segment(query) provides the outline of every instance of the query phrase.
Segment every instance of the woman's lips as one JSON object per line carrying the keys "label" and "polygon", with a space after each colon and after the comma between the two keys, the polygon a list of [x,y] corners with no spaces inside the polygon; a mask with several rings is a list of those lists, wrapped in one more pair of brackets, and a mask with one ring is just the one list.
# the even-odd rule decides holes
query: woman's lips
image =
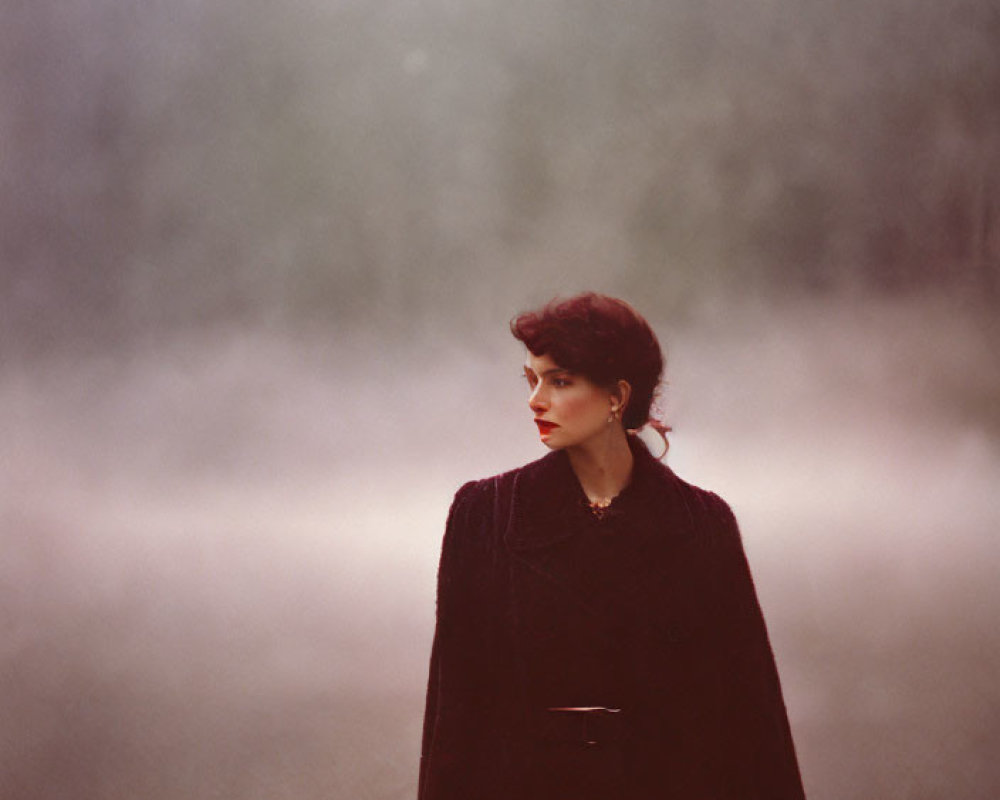
{"label": "woman's lips", "polygon": [[538,427],[540,434],[545,434],[549,433],[556,428],[559,427],[556,423],[538,419],[535,419],[536,424]]}

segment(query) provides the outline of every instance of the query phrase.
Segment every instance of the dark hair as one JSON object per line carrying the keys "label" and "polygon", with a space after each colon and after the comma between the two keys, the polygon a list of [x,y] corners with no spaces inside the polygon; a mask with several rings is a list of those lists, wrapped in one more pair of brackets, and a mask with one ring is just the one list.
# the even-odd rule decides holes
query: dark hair
{"label": "dark hair", "polygon": [[660,420],[650,420],[650,408],[663,371],[663,358],[657,337],[643,317],[624,301],[594,292],[586,292],[564,300],[554,299],[538,310],[519,313],[510,323],[511,332],[535,356],[548,355],[561,367],[584,376],[599,386],[611,387],[619,380],[626,380],[631,386],[631,395],[622,417],[625,429],[637,429],[649,421],[662,427]]}

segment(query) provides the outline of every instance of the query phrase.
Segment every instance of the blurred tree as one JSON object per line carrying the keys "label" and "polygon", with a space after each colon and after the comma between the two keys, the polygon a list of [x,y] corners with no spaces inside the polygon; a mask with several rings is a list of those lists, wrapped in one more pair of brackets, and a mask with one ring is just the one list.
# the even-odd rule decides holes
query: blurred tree
{"label": "blurred tree", "polygon": [[997,298],[997,221],[1000,180],[1000,11],[991,0],[957,0],[949,4],[859,0],[810,7],[794,0],[571,2],[374,2],[309,0],[279,11],[259,0],[234,8],[221,0],[157,3],[75,0],[63,3],[11,1],[0,34],[0,90],[8,113],[0,121],[0,299],[2,346],[9,349],[79,340],[110,341],[207,322],[371,324],[406,331],[466,303],[508,304],[528,295],[587,285],[655,296],[659,304],[682,305],[701,295],[778,287],[825,292],[858,281],[892,292],[948,287]]}

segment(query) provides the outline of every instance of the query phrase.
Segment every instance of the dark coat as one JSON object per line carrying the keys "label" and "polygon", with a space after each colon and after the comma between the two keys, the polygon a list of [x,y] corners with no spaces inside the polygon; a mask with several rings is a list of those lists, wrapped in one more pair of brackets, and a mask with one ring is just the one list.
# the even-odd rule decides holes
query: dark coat
{"label": "dark coat", "polygon": [[[754,800],[800,800],[804,797],[775,664],[734,516],[719,496],[686,483],[632,439],[635,462],[631,481],[601,521],[592,516],[564,451],[555,451],[521,468],[460,487],[449,513],[439,569],[437,614],[424,723],[419,800]],[[603,706],[622,710],[588,715],[548,710],[566,706]]]}

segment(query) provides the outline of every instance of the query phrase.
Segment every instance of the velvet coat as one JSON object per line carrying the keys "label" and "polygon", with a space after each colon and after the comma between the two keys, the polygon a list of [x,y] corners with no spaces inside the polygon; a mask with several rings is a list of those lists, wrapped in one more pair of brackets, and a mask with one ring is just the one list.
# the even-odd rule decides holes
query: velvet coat
{"label": "velvet coat", "polygon": [[[448,515],[439,568],[437,613],[427,692],[418,800],[584,800],[801,800],[804,796],[775,663],[734,516],[722,498],[684,482],[630,436],[635,461],[631,481],[602,520],[594,519],[565,452],[557,450],[519,469],[461,486]],[[614,737],[596,742],[553,740],[545,734],[553,706],[619,706]]]}

